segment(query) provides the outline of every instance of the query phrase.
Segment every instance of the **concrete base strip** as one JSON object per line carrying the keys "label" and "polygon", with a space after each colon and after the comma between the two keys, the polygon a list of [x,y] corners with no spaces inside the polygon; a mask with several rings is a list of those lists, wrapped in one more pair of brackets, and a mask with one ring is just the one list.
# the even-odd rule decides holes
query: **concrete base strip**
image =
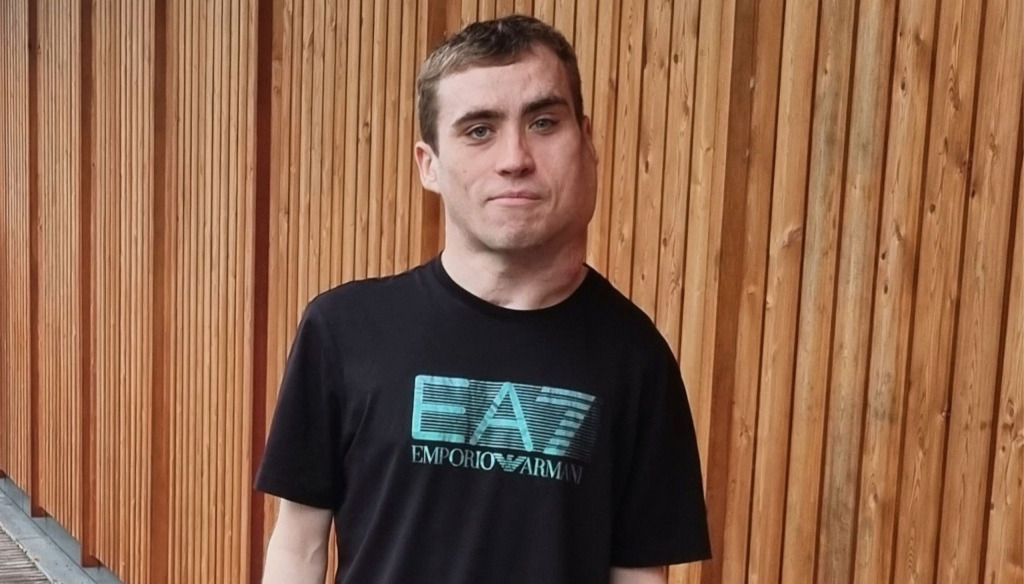
{"label": "concrete base strip", "polygon": [[[68,584],[120,584],[120,580],[105,568],[83,568],[60,547],[47,532],[53,532],[56,526],[59,531],[64,532],[52,518],[33,519],[25,511],[28,501],[16,501],[11,497],[25,498],[23,492],[8,479],[0,479],[0,530],[7,533],[12,541],[27,553],[28,558],[45,576],[39,580],[9,578],[7,571],[8,562],[5,555],[0,555],[0,582],[24,582],[28,583],[49,582]],[[64,533],[64,538],[71,539]]]}
{"label": "concrete base strip", "polygon": [[39,569],[36,563],[30,559],[26,552],[13,541],[4,530],[0,527],[0,582],[17,582],[21,584],[47,584],[51,582]]}

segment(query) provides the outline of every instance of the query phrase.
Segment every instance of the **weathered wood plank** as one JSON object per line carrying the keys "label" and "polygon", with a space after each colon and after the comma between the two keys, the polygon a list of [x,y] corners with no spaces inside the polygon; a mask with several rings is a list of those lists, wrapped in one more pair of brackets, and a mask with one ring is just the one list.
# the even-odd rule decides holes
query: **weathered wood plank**
{"label": "weathered wood plank", "polygon": [[800,285],[805,227],[805,212],[815,53],[808,45],[808,38],[816,39],[818,3],[811,7],[786,3],[776,138],[776,154],[769,241],[757,430],[757,441],[751,509],[748,579],[769,583],[778,582],[781,574],[783,529],[790,444],[790,429]]}
{"label": "weathered wood plank", "polygon": [[[778,114],[779,68],[781,60],[784,2],[755,2],[755,35],[752,46],[751,99],[749,126],[749,165],[743,185],[746,211],[742,229],[743,233],[741,275],[734,344],[732,382],[734,386],[727,449],[728,454],[727,487],[724,494],[726,511],[724,520],[719,572],[722,582],[740,582],[746,578],[754,461],[756,442],[758,397],[765,301],[765,281],[767,266],[773,172],[776,121]],[[728,352],[715,358],[729,359]],[[740,40],[733,45],[741,48]],[[735,212],[730,205],[729,214]],[[709,488],[708,498],[713,497]]]}
{"label": "weathered wood plank", "polygon": [[598,159],[598,191],[596,197],[594,216],[588,228],[588,243],[587,262],[600,272],[607,275],[608,261],[608,236],[611,217],[611,207],[614,167],[615,140],[617,120],[616,113],[619,83],[618,51],[621,8],[620,2],[604,2],[599,5],[597,28],[597,37],[609,40],[597,44],[597,54],[595,58],[595,72],[594,103],[592,108],[593,136]]}
{"label": "weathered wood plank", "polygon": [[668,108],[669,68],[672,19],[672,3],[662,0],[649,0],[646,7],[643,42],[642,92],[637,153],[635,203],[637,229],[631,246],[633,262],[631,289],[633,301],[654,320],[656,312],[661,234],[658,228],[662,224],[663,188]]}
{"label": "weathered wood plank", "polygon": [[641,99],[644,42],[645,2],[641,0],[626,0],[622,6],[618,65],[619,97],[616,102],[616,144],[614,160],[607,161],[614,164],[613,187],[611,193],[611,217],[608,235],[609,261],[607,276],[611,283],[628,297],[631,293],[631,282],[634,223],[634,212],[637,193],[636,185],[638,146],[638,130],[642,106]]}
{"label": "weathered wood plank", "polygon": [[1010,231],[1013,215],[1014,182],[1019,163],[1015,156],[1019,142],[1022,85],[1015,75],[1024,69],[1024,37],[1021,33],[1024,11],[1020,2],[993,0],[985,8],[976,111],[964,250],[956,345],[955,351],[938,554],[937,581],[951,583],[975,580],[983,568],[993,442],[993,425],[998,394],[1002,339],[1007,327],[1006,313],[1007,259],[1012,253]]}
{"label": "weathered wood plank", "polygon": [[820,481],[823,464],[825,418],[829,395],[839,236],[839,220],[843,207],[843,187],[846,153],[848,113],[852,71],[852,49],[856,16],[855,4],[844,1],[823,0],[820,9],[813,122],[807,197],[804,245],[792,410],[790,460],[798,462],[789,466],[783,548],[782,582],[813,581],[816,563]]}
{"label": "weathered wood plank", "polygon": [[880,225],[869,372],[861,453],[854,582],[866,584],[889,581],[891,576],[898,507],[897,492],[902,456],[901,436],[906,408],[905,399],[915,295],[915,277],[920,238],[919,215],[923,197],[924,163],[928,147],[928,130],[936,15],[935,2],[898,4],[890,100],[881,221]]}
{"label": "weathered wood plank", "polygon": [[964,208],[968,197],[967,186],[975,92],[981,5],[971,1],[947,0],[939,9],[936,73],[934,81],[929,150],[924,195],[912,345],[901,479],[894,582],[913,584],[936,581],[936,557],[939,537],[943,467],[947,442],[953,361],[959,300]]}
{"label": "weathered wood plank", "polygon": [[872,314],[875,280],[879,212],[881,207],[887,117],[877,114],[888,109],[890,85],[878,80],[892,77],[892,44],[896,8],[892,2],[861,2],[856,26],[857,34],[851,97],[844,209],[842,221],[830,390],[827,425],[828,429],[818,535],[819,554],[816,580],[820,582],[849,582],[853,580],[857,493],[850,485],[857,485],[870,349]]}
{"label": "weathered wood plank", "polygon": [[1024,579],[1024,505],[1022,491],[1024,480],[1024,407],[1024,289],[1024,206],[1020,202],[1024,195],[1024,177],[1020,172],[1022,149],[1017,149],[1018,182],[1015,225],[1011,236],[1015,242],[1011,265],[1012,273],[1005,321],[1006,327],[997,417],[995,423],[994,455],[991,474],[992,480],[988,528],[984,553],[985,562],[982,580],[987,584],[1010,584]]}

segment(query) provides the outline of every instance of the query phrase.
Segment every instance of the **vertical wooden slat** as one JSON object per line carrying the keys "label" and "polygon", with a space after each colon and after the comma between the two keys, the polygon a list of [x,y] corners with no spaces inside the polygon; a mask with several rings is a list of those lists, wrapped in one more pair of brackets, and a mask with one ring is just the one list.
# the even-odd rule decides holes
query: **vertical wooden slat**
{"label": "vertical wooden slat", "polygon": [[79,339],[82,418],[80,450],[78,454],[82,463],[82,470],[80,491],[82,509],[81,562],[95,566],[95,464],[93,442],[93,421],[97,415],[94,407],[93,390],[95,385],[93,343],[93,276],[92,230],[94,210],[92,197],[93,189],[92,172],[94,144],[92,135],[94,116],[92,104],[94,55],[92,50],[94,25],[91,0],[82,0],[79,5],[80,47],[79,51],[81,122],[80,186],[82,199],[81,213],[77,219],[79,223],[79,247],[80,251],[78,273],[80,280],[80,295],[81,335]]}
{"label": "vertical wooden slat", "polygon": [[27,1],[28,85],[28,191],[29,303],[29,411],[28,422],[29,446],[27,491],[33,517],[41,513],[38,503],[40,484],[40,457],[43,452],[39,438],[39,411],[41,402],[39,376],[41,370],[39,352],[39,331],[41,323],[38,294],[39,289],[38,274],[40,264],[39,241],[39,204],[40,158],[39,147],[40,139],[39,119],[42,106],[39,102],[41,57],[40,53],[38,4]]}
{"label": "vertical wooden slat", "polygon": [[333,86],[333,130],[331,186],[332,198],[332,209],[330,215],[330,254],[328,283],[337,284],[344,280],[342,273],[344,262],[343,238],[345,221],[344,212],[344,203],[346,199],[344,187],[345,176],[345,161],[348,144],[346,138],[346,107],[348,48],[348,14],[346,5],[337,6],[333,3],[329,3],[333,8],[333,24],[332,37],[334,41],[330,71],[334,77]]}
{"label": "vertical wooden slat", "polygon": [[[581,114],[593,118],[594,95],[598,14],[598,5],[594,2],[580,2],[576,10],[574,28],[575,33],[574,38],[568,38],[576,53],[581,81],[581,89],[583,101],[583,110]],[[515,10],[510,1],[506,11],[501,14],[510,14]],[[498,10],[506,10],[500,5]]]}
{"label": "vertical wooden slat", "polygon": [[[171,282],[170,247],[173,234],[171,221],[173,204],[168,204],[167,197],[175,192],[169,185],[179,156],[170,148],[177,138],[176,128],[170,123],[174,118],[179,78],[171,74],[177,62],[171,44],[178,33],[176,14],[169,14],[166,0],[155,0],[148,24],[153,25],[153,127],[152,158],[153,171],[152,182],[153,203],[151,219],[153,226],[152,284],[151,295],[153,314],[152,347],[166,347],[169,353],[175,349],[168,327],[172,318],[169,286]],[[175,362],[163,349],[152,350],[153,364],[149,381],[152,404],[149,421],[151,434],[150,472],[147,478],[150,495],[147,560],[143,579],[156,584],[165,584],[169,578],[168,571],[171,564],[169,543],[171,502],[170,487],[171,468],[170,447],[170,407],[174,400],[169,394],[175,384],[169,379]]]}
{"label": "vertical wooden slat", "polygon": [[975,76],[981,13],[980,3],[948,0],[939,8],[939,28],[929,150],[921,224],[921,256],[919,262],[910,368],[899,503],[894,583],[935,582],[940,518],[944,453],[948,437],[949,396],[960,287],[964,211],[975,94]]}
{"label": "vertical wooden slat", "polygon": [[319,289],[319,267],[322,252],[320,242],[321,219],[323,204],[329,201],[330,196],[323,187],[322,175],[324,168],[324,136],[330,130],[324,126],[325,101],[324,73],[326,25],[324,16],[326,7],[324,0],[318,0],[310,5],[312,17],[312,50],[311,54],[312,66],[311,120],[308,150],[310,154],[308,205],[308,213],[302,213],[308,222],[305,237],[308,249],[306,262],[302,262],[301,271],[307,275],[304,279],[306,288],[304,294],[300,295],[300,302],[312,297]]}
{"label": "vertical wooden slat", "polygon": [[[439,198],[435,194],[426,192],[420,187],[415,188],[414,195],[413,234],[412,243],[418,250],[417,261],[421,263],[434,256],[440,251],[443,234],[443,215]],[[446,0],[420,0],[419,13],[423,15],[419,32],[418,52],[420,64],[444,40],[447,26],[455,22],[459,14],[454,6],[449,6]]]}
{"label": "vertical wooden slat", "polygon": [[396,219],[396,204],[399,173],[405,174],[397,165],[398,148],[405,150],[410,146],[397,143],[399,116],[399,100],[401,65],[400,60],[401,56],[400,35],[402,31],[402,6],[398,0],[389,0],[387,5],[386,46],[386,71],[384,84],[385,90],[384,95],[377,97],[383,101],[384,125],[381,141],[384,149],[383,158],[381,193],[381,213],[379,274],[387,276],[395,273]]}
{"label": "vertical wooden slat", "polygon": [[[182,231],[184,267],[176,284],[184,290],[194,291],[194,284],[190,281],[196,271],[194,234],[196,213],[197,156],[196,149],[197,108],[196,103],[196,66],[189,66],[184,68],[186,78],[184,117],[186,122],[183,148],[187,158],[184,187],[181,196],[184,209]],[[183,294],[183,310],[185,317],[178,342],[183,355],[181,366],[183,374],[181,405],[178,428],[180,438],[179,457],[182,467],[194,473],[194,457],[192,448],[195,434],[187,425],[192,418],[194,389],[196,384],[195,345],[188,342],[195,329],[195,303],[196,293]],[[193,571],[194,555],[188,543],[194,541],[193,516],[193,504],[194,482],[187,482],[181,492],[182,506],[179,513],[179,533],[177,553],[183,558],[182,568],[174,582],[185,582]],[[185,2],[185,47],[183,63],[196,63],[198,44],[195,34],[196,23],[195,6]]]}
{"label": "vertical wooden slat", "polygon": [[610,231],[608,235],[609,255],[608,278],[623,294],[630,295],[631,283],[635,199],[637,192],[638,129],[642,104],[641,84],[643,67],[642,60],[644,37],[644,0],[629,0],[623,2],[619,51],[619,69],[620,97],[617,101],[616,145],[614,163],[614,173],[612,194]]}
{"label": "vertical wooden slat", "polygon": [[534,0],[534,5],[533,9],[535,17],[549,24],[554,24],[555,12],[555,4],[556,0]]}
{"label": "vertical wooden slat", "polygon": [[791,414],[791,394],[794,378],[795,354],[804,227],[812,94],[815,53],[808,45],[807,39],[816,39],[818,3],[810,6],[786,3],[775,149],[776,155],[773,188],[761,360],[761,370],[750,530],[748,579],[767,583],[780,581],[786,479],[789,466],[789,433]]}
{"label": "vertical wooden slat", "polygon": [[225,93],[227,120],[222,131],[225,136],[225,152],[223,156],[226,176],[223,180],[226,195],[223,231],[226,235],[223,253],[223,293],[226,305],[220,318],[223,347],[221,357],[225,371],[222,378],[225,390],[220,441],[224,446],[224,489],[219,512],[223,517],[222,529],[227,535],[222,539],[223,545],[224,569],[220,577],[227,581],[240,582],[239,532],[242,504],[238,496],[243,490],[238,480],[240,464],[236,456],[241,429],[237,425],[240,380],[237,375],[238,348],[243,347],[240,328],[232,324],[244,321],[239,309],[241,297],[238,284],[245,280],[244,272],[239,266],[236,253],[240,237],[240,225],[243,213],[239,203],[250,199],[241,189],[239,182],[239,151],[245,146],[240,141],[238,128],[241,123],[252,123],[240,113],[240,91],[246,80],[240,68],[247,49],[242,38],[242,29],[248,24],[237,0],[228,3],[229,21],[225,27],[230,31],[228,49],[226,80],[228,87]]}
{"label": "vertical wooden slat", "polygon": [[398,93],[398,134],[393,149],[397,149],[397,160],[395,170],[398,174],[395,207],[395,228],[394,271],[399,272],[412,268],[410,237],[411,233],[410,218],[412,207],[412,194],[415,168],[412,151],[416,131],[414,127],[415,93],[415,75],[417,71],[416,47],[419,18],[417,3],[400,3],[401,18],[400,51],[398,62],[400,67]]}
{"label": "vertical wooden slat", "polygon": [[372,45],[372,81],[369,98],[370,102],[369,121],[369,182],[367,186],[369,203],[367,228],[365,233],[367,254],[366,265],[366,277],[375,277],[380,275],[381,260],[381,211],[383,194],[384,120],[385,114],[387,55],[387,1],[373,2],[372,37],[363,41]]}
{"label": "vertical wooden slat", "polygon": [[[374,95],[372,87],[377,69],[373,64],[379,57],[379,51],[375,50],[361,50],[359,65],[360,76],[365,81],[358,86],[358,150],[357,161],[355,247],[355,279],[362,279],[372,274],[368,272],[371,204],[370,198],[378,195],[373,189],[371,166],[372,110]],[[363,49],[370,49],[374,40],[374,2],[362,1],[361,27],[359,35]]]}
{"label": "vertical wooden slat", "polygon": [[816,579],[820,582],[852,581],[856,524],[856,490],[850,487],[857,484],[870,349],[871,319],[864,316],[872,314],[878,226],[885,152],[886,119],[878,111],[886,111],[892,85],[878,82],[878,72],[890,72],[895,5],[863,0],[859,7],[849,130],[844,211],[842,221],[834,339],[832,353],[831,391],[828,413],[825,463],[818,534],[819,556]]}
{"label": "vertical wooden slat", "polygon": [[594,217],[588,228],[588,245],[587,262],[603,274],[608,274],[608,232],[611,220],[611,209],[613,181],[619,70],[618,66],[621,2],[603,2],[598,5],[597,37],[608,41],[596,44],[598,52],[595,58],[595,94],[592,112],[594,143],[598,158],[598,191],[596,197]]}
{"label": "vertical wooden slat", "polygon": [[40,6],[38,12],[39,76],[38,97],[41,102],[38,178],[39,213],[38,284],[38,336],[39,432],[43,450],[39,461],[38,492],[32,494],[36,506],[44,509],[74,536],[81,536],[81,463],[78,445],[81,435],[80,373],[82,357],[74,342],[80,335],[79,293],[80,283],[76,273],[80,256],[77,246],[67,245],[67,241],[78,241],[80,224],[75,218],[79,217],[81,199],[78,187],[80,144],[78,135],[80,110],[78,88],[79,12],[66,4]]}
{"label": "vertical wooden slat", "polygon": [[[268,198],[266,284],[266,377],[263,386],[263,404],[254,411],[262,414],[261,420],[254,419],[254,432],[261,435],[254,438],[253,460],[260,458],[277,396],[277,386],[282,375],[283,364],[286,356],[289,319],[287,286],[280,282],[289,274],[288,260],[289,223],[288,196],[290,181],[290,129],[294,126],[291,114],[292,30],[292,0],[274,0],[270,8],[273,28],[271,76],[271,95],[277,97],[270,99],[270,135],[276,138],[270,140],[270,156],[268,173],[271,186],[264,195]],[[263,553],[273,528],[276,503],[273,498],[257,495],[263,502],[258,508],[263,519],[257,528],[261,531],[260,537],[253,536],[251,547],[254,558],[254,570],[262,567]],[[264,15],[268,9],[264,6],[268,0],[261,0],[259,14]],[[268,63],[261,61],[260,66],[265,76]],[[261,35],[262,56],[267,53]],[[257,246],[255,251],[257,259],[263,248]],[[263,133],[267,123],[263,119]],[[265,26],[265,15],[260,22]]]}
{"label": "vertical wooden slat", "polygon": [[340,239],[331,238],[334,232],[340,233],[341,221],[335,210],[340,211],[341,198],[333,183],[336,138],[335,123],[339,100],[336,92],[337,68],[336,59],[337,5],[333,2],[326,2],[324,16],[325,23],[324,44],[324,68],[323,118],[323,162],[321,172],[321,190],[326,197],[321,202],[319,238],[319,264],[314,267],[318,275],[315,290],[323,290],[330,286],[332,265],[340,265],[340,257],[336,258],[332,242],[337,241],[340,248]]}
{"label": "vertical wooden slat", "polygon": [[249,582],[262,575],[262,548],[257,546],[262,540],[262,503],[251,487],[260,450],[259,443],[264,436],[267,353],[268,305],[267,301],[270,212],[272,179],[269,144],[272,140],[273,51],[277,38],[273,31],[277,20],[272,1],[263,0],[255,8],[243,2],[241,46],[244,56],[241,69],[244,81],[240,93],[245,99],[244,107],[240,107],[240,156],[243,162],[238,169],[243,200],[252,200],[241,213],[243,223],[238,262],[246,267],[239,283],[240,312],[245,324],[241,332],[241,356],[236,362],[240,369],[240,399],[239,486],[243,493],[239,537],[240,582]]}
{"label": "vertical wooden slat", "polygon": [[900,438],[906,409],[905,400],[916,286],[915,270],[919,245],[919,215],[924,177],[924,162],[929,140],[930,93],[937,14],[935,3],[899,3],[894,41],[894,67],[889,111],[881,221],[879,227],[878,264],[872,327],[872,343],[861,454],[854,581],[865,584],[888,581],[892,574],[898,507],[897,493],[902,452]]}
{"label": "vertical wooden slat", "polygon": [[0,309],[0,352],[0,382],[4,387],[0,417],[6,448],[0,459],[0,469],[9,479],[30,492],[33,478],[32,433],[32,317],[32,200],[34,168],[30,163],[35,131],[35,107],[29,97],[35,92],[34,69],[28,64],[35,59],[30,39],[29,2],[7,2],[2,8],[4,28],[0,61],[5,82],[2,90],[4,106],[1,115],[4,125],[0,140],[0,167],[3,173],[0,183],[4,193],[1,204],[4,251],[0,263],[4,300]]}
{"label": "vertical wooden slat", "polygon": [[495,16],[495,0],[477,0],[478,7],[477,16],[477,21],[484,21],[493,19]]}
{"label": "vertical wooden slat", "polygon": [[229,93],[227,70],[230,66],[231,39],[229,1],[217,3],[214,29],[210,38],[215,44],[215,57],[212,78],[214,86],[212,106],[214,131],[212,137],[210,164],[212,172],[211,189],[207,195],[211,200],[211,232],[209,242],[211,257],[211,291],[208,318],[204,324],[210,331],[210,375],[206,389],[210,396],[209,409],[205,412],[209,429],[210,466],[206,470],[212,483],[206,490],[209,494],[208,506],[205,510],[211,534],[208,552],[217,561],[211,561],[208,573],[213,581],[225,581],[224,572],[226,561],[224,527],[223,496],[228,474],[224,464],[225,442],[220,434],[225,421],[225,401],[227,390],[225,384],[225,333],[223,322],[226,316],[224,279],[227,238],[225,210],[227,200],[233,196],[226,188],[225,181],[228,171],[225,163],[226,141],[226,99]]}
{"label": "vertical wooden slat", "polygon": [[355,277],[357,208],[358,190],[357,176],[360,127],[359,106],[360,85],[359,80],[368,73],[360,69],[362,61],[360,36],[361,2],[348,2],[347,27],[346,87],[345,104],[345,141],[346,145],[344,170],[345,176],[344,190],[343,235],[342,274],[341,281],[349,281]]}
{"label": "vertical wooden slat", "polygon": [[1021,486],[1024,481],[1024,439],[1024,408],[1024,319],[1024,222],[1024,206],[1020,203],[1024,195],[1024,176],[1021,172],[1021,160],[1024,149],[1019,142],[1024,135],[1018,134],[1017,167],[1016,216],[1011,238],[1014,244],[1010,262],[1011,275],[1005,315],[1006,330],[1002,350],[1002,365],[991,476],[992,480],[988,526],[985,543],[983,572],[981,580],[987,584],[1007,584],[1024,580],[1024,507]]}
{"label": "vertical wooden slat", "polygon": [[1017,139],[1020,126],[1022,85],[1013,75],[1024,69],[1024,11],[1020,2],[992,0],[985,4],[983,40],[978,42],[980,52],[972,160],[970,171],[960,299],[949,420],[949,435],[946,455],[936,581],[952,583],[978,579],[983,571],[994,416],[999,388],[1000,351],[1007,327],[1005,294],[1008,278],[1006,258],[1012,251],[1010,233],[1013,215]]}
{"label": "vertical wooden slat", "polygon": [[[457,0],[461,2],[461,12],[460,29],[478,20],[478,2],[475,0]],[[449,31],[453,33],[457,31]]]}
{"label": "vertical wooden slat", "polygon": [[686,216],[689,190],[688,186],[694,122],[694,94],[700,1],[673,2],[671,58],[669,64],[669,103],[666,120],[666,136],[662,211],[661,215],[657,297],[655,307],[656,322],[678,358],[682,305],[682,288],[685,268]]}
{"label": "vertical wooden slat", "polygon": [[515,0],[495,0],[495,17],[498,18],[504,17],[515,13],[516,11]]}
{"label": "vertical wooden slat", "polygon": [[714,316],[716,312],[719,246],[721,241],[721,215],[723,211],[723,192],[727,129],[729,108],[728,99],[733,40],[734,0],[722,3],[702,1],[696,87],[694,142],[691,148],[689,200],[682,320],[680,332],[680,363],[695,422],[698,444],[702,455],[702,469],[706,474],[711,402],[710,381],[715,333]]}
{"label": "vertical wooden slat", "polygon": [[852,72],[851,62],[856,12],[853,2],[824,0],[820,8],[816,87],[813,104],[814,116],[811,140],[800,300],[792,410],[790,460],[798,462],[789,466],[783,548],[782,582],[813,580],[817,555],[817,539],[825,416],[829,394],[839,235],[839,221],[843,208],[843,187],[846,155],[848,112]]}
{"label": "vertical wooden slat", "polygon": [[313,125],[314,60],[314,45],[316,24],[315,15],[316,4],[312,1],[302,1],[302,18],[296,22],[296,29],[301,35],[301,69],[298,73],[301,77],[299,108],[299,121],[298,182],[292,186],[297,189],[297,206],[292,209],[298,220],[292,223],[293,227],[297,226],[296,236],[297,252],[295,267],[297,282],[296,294],[292,308],[295,314],[300,314],[309,296],[309,259],[311,200],[314,196],[311,192],[311,175],[313,174],[312,145],[314,132],[319,132],[319,127]]}
{"label": "vertical wooden slat", "polygon": [[575,30],[577,6],[576,0],[556,0],[554,11],[554,26],[572,43],[575,36]]}
{"label": "vertical wooden slat", "polygon": [[529,15],[533,13],[533,0],[514,0],[514,9],[515,13]]}
{"label": "vertical wooden slat", "polygon": [[[707,419],[706,468],[705,480],[708,485],[728,483],[730,426],[737,392],[732,352],[739,335],[739,314],[745,257],[745,243],[742,237],[721,237],[717,289],[714,293],[716,312],[714,327],[707,327],[713,343],[711,377],[704,387],[696,388],[699,396],[708,385],[714,388]],[[709,220],[719,222],[718,233],[739,234],[748,232],[746,225],[757,221],[747,213],[748,160],[751,149],[751,131],[753,96],[751,84],[756,60],[754,50],[757,26],[754,3],[744,0],[735,3],[730,51],[729,92],[729,114],[725,144],[725,166],[721,192],[713,181],[712,196],[721,201],[719,208],[728,208],[728,212]],[[721,489],[708,489],[706,500],[712,550],[724,547],[727,497]],[[720,581],[723,567],[721,561],[714,560],[700,568],[701,581]],[[697,582],[697,570],[692,567],[686,581]],[[708,226],[708,234],[713,233],[714,226]]]}
{"label": "vertical wooden slat", "polygon": [[632,247],[633,266],[632,275],[632,300],[652,318],[656,318],[656,306],[662,233],[654,227],[662,224],[663,200],[663,180],[666,144],[670,48],[672,20],[672,3],[667,1],[651,0],[647,2],[644,22],[643,53],[645,58],[641,85],[643,89],[642,106],[639,116],[639,134],[636,188],[636,230]]}

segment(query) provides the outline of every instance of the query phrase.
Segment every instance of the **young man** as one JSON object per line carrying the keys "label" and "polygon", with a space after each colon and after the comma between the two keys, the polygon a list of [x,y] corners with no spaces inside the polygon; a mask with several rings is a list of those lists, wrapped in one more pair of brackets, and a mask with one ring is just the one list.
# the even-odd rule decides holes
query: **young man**
{"label": "young man", "polygon": [[309,304],[292,348],[256,488],[283,499],[267,555],[264,582],[323,582],[330,525],[336,525],[339,561],[336,583],[665,583],[667,565],[704,559],[710,555],[699,461],[691,416],[674,356],[649,319],[584,262],[587,227],[595,205],[596,161],[589,118],[584,117],[576,55],[560,33],[535,19],[518,16],[471,25],[439,47],[426,61],[417,83],[422,140],[414,147],[423,187],[441,195],[446,218],[445,247],[439,258],[398,276],[347,284],[320,295]]}

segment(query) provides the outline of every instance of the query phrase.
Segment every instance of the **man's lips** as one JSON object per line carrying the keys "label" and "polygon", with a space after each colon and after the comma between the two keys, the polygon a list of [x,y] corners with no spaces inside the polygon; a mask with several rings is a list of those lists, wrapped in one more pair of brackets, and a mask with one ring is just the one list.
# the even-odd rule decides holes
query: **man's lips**
{"label": "man's lips", "polygon": [[540,197],[529,191],[506,191],[489,198],[490,201],[494,201],[506,203],[526,203],[536,201],[540,199]]}

